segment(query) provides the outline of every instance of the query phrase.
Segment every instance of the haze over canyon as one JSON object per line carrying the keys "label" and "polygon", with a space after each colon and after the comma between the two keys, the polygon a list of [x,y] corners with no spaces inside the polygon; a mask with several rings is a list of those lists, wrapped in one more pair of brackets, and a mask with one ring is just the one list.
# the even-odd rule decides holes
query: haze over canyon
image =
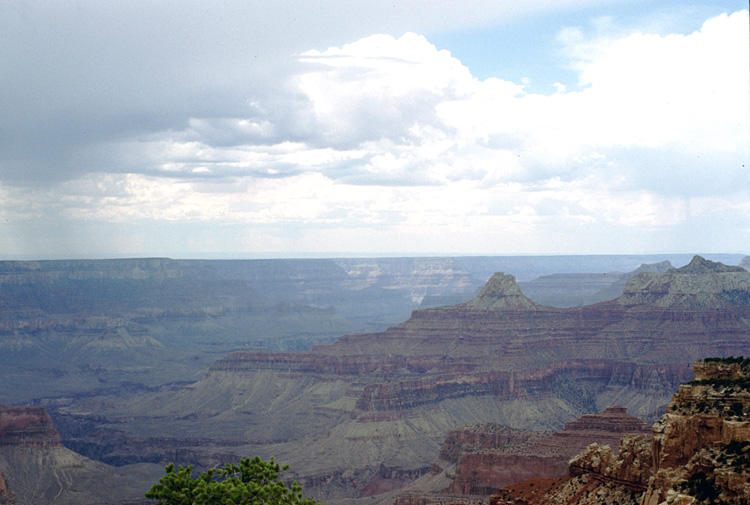
{"label": "haze over canyon", "polygon": [[[311,496],[324,503],[426,503],[444,495],[483,495],[537,471],[566,472],[566,460],[591,442],[612,440],[616,433],[643,432],[662,415],[677,387],[693,378],[693,362],[709,356],[750,355],[750,261],[741,255],[666,256],[490,257],[216,261],[156,259],[0,262],[0,365],[4,378],[0,401],[7,405],[0,414],[0,493],[8,503],[104,503],[106,492],[92,482],[109,471],[117,503],[138,503],[168,462],[210,467],[256,455],[290,464],[292,474]],[[23,479],[28,474],[58,476],[51,481]]]}

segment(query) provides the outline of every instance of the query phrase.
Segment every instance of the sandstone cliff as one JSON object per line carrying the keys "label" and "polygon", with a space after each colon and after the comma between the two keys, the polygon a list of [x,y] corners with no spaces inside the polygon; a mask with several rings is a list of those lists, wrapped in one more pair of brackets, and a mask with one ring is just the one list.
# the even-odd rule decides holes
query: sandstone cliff
{"label": "sandstone cliff", "polygon": [[659,422],[653,425],[651,437],[629,435],[622,438],[617,454],[608,446],[593,444],[570,461],[570,477],[547,484],[546,491],[533,494],[524,486],[503,488],[490,502],[497,504],[564,504],[569,505],[627,503],[646,505],[680,505],[717,503],[737,505],[750,503],[750,359],[737,358],[717,359],[699,361],[695,365],[696,379],[680,386]]}
{"label": "sandstone cliff", "polygon": [[709,308],[719,309],[730,307],[750,307],[750,280],[745,269],[712,262],[696,255],[689,264],[681,268],[668,270],[665,274],[644,273],[633,277],[626,285],[622,296],[618,298],[618,303],[625,305],[653,305],[662,307]]}
{"label": "sandstone cliff", "polygon": [[537,439],[530,443],[501,446],[464,453],[457,462],[454,481],[449,491],[458,494],[490,495],[498,487],[536,476],[547,478],[563,476],[568,472],[568,460],[591,443],[616,444],[623,435],[650,432],[650,427],[643,421],[626,413],[626,409],[618,406],[608,408],[598,414],[588,414],[566,424],[562,430]]}
{"label": "sandstone cliff", "polygon": [[468,308],[472,309],[495,310],[536,310],[542,306],[524,296],[514,276],[501,273],[496,273],[490,278],[477,297],[463,304]]}
{"label": "sandstone cliff", "polygon": [[[144,490],[159,478],[162,469],[155,465],[138,465],[122,468],[114,468],[88,459],[62,446],[59,435],[46,411],[40,407],[16,407],[0,405],[0,504],[15,505],[62,505],[108,503],[113,505],[141,503]],[[113,496],[112,489],[118,490]]]}
{"label": "sandstone cliff", "polygon": [[[554,478],[568,474],[568,460],[590,444],[616,444],[624,434],[640,434],[652,432],[650,426],[634,416],[629,415],[623,407],[615,406],[596,414],[588,414],[566,424],[562,430],[554,433],[517,430],[495,425],[478,425],[451,431],[446,438],[438,459],[432,466],[432,474],[444,472],[443,478],[425,477],[406,488],[395,502],[399,504],[418,502],[423,504],[481,500],[494,493],[498,486],[503,486],[533,477]],[[439,489],[434,489],[434,483],[450,482]]]}

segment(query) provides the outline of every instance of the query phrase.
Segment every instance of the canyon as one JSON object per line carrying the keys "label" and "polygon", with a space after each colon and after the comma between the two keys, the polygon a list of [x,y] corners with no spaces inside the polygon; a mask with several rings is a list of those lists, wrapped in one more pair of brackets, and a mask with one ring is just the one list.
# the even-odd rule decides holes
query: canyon
{"label": "canyon", "polygon": [[[2,365],[8,379],[2,395],[7,403],[30,401],[45,408],[58,427],[65,449],[120,468],[151,468],[171,462],[208,467],[254,455],[289,463],[294,477],[314,497],[326,503],[391,503],[409,483],[440,476],[436,468],[446,435],[461,426],[493,424],[506,430],[548,432],[616,405],[651,423],[658,418],[677,386],[693,377],[692,362],[703,357],[750,354],[750,272],[697,257],[680,269],[661,263],[595,283],[607,287],[624,283],[619,297],[580,307],[553,307],[527,297],[514,275],[483,273],[495,264],[483,258],[414,260],[411,265],[392,261],[325,260],[305,273],[316,261],[278,263],[272,276],[264,263],[121,259],[116,269],[99,262],[2,265]],[[375,331],[368,330],[393,318],[397,299],[413,310],[406,320]],[[449,485],[462,492],[479,483],[461,477]],[[481,462],[467,455],[461,476],[470,475]],[[522,257],[516,264],[525,275],[532,262]],[[319,273],[322,266],[337,272],[334,281]],[[555,294],[555,279],[547,279],[545,289]],[[458,298],[466,299],[450,305],[430,306]],[[10,477],[4,472],[9,491],[15,493]],[[581,293],[603,292],[588,285]],[[363,316],[370,303],[374,317]]]}
{"label": "canyon", "polygon": [[692,362],[706,355],[740,355],[750,345],[750,272],[696,257],[686,266],[660,274],[646,272],[633,276],[618,299],[589,306],[565,309],[543,306],[525,297],[512,275],[494,274],[474,299],[457,305],[418,310],[406,321],[381,332],[346,335],[329,344],[319,344],[304,352],[237,351],[215,361],[202,379],[180,388],[110,398],[93,396],[74,401],[62,399],[49,403],[57,421],[90,428],[66,436],[71,446],[90,449],[107,462],[191,462],[208,467],[252,453],[290,463],[295,478],[317,499],[331,503],[361,499],[379,489],[394,492],[411,479],[429,474],[447,432],[458,426],[491,422],[517,429],[556,430],[584,415],[597,413],[612,405],[621,405],[634,415],[650,422],[658,417],[678,385],[692,378]]}
{"label": "canyon", "polygon": [[[7,387],[0,391],[0,402],[15,404],[41,402],[51,398],[153,390],[172,386],[177,387],[200,379],[215,360],[237,350],[302,351],[317,343],[331,342],[348,332],[381,331],[409,318],[412,310],[461,303],[472,299],[495,271],[511,271],[528,284],[547,278],[536,291],[538,303],[549,304],[561,300],[560,291],[567,293],[566,305],[585,296],[600,301],[617,296],[607,292],[596,293],[581,279],[593,275],[606,279],[597,286],[622,283],[640,263],[658,260],[653,256],[530,257],[498,257],[242,260],[178,260],[159,258],[96,260],[0,261],[0,364]],[[670,255],[670,261],[689,261],[687,255]],[[716,255],[737,262],[739,255]],[[561,283],[554,275],[566,276]]]}

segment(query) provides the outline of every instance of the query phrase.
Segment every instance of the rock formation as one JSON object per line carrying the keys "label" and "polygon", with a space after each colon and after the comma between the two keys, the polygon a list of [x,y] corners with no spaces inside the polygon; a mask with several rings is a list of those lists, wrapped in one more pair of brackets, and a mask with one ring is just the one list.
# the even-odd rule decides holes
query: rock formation
{"label": "rock formation", "polygon": [[46,411],[40,407],[17,407],[0,405],[0,505],[54,505],[107,503],[115,505],[141,503],[144,490],[159,478],[161,468],[155,465],[139,465],[122,468],[114,468],[88,459],[62,446],[59,435]]}
{"label": "rock formation", "polygon": [[[553,433],[511,429],[507,427],[485,424],[454,430],[447,435],[438,459],[432,466],[431,473],[444,472],[443,478],[425,477],[415,482],[404,490],[395,502],[400,504],[418,502],[425,504],[481,500],[495,492],[496,488],[534,477],[548,479],[567,475],[570,458],[591,444],[616,444],[624,434],[642,434],[651,432],[650,426],[641,420],[628,414],[624,407],[614,406],[596,414],[588,414],[566,424],[562,430]],[[434,482],[450,482],[439,489],[430,488]]]}
{"label": "rock formation", "polygon": [[528,486],[508,487],[493,496],[491,503],[502,505],[564,504],[568,505],[611,504],[616,497],[619,503],[647,505],[681,505],[711,503],[734,505],[750,503],[750,359],[736,358],[712,358],[695,363],[696,378],[680,387],[667,408],[667,412],[652,426],[652,437],[628,435],[621,440],[617,454],[608,446],[593,444],[570,461],[570,477],[547,483],[545,491],[531,496]]}
{"label": "rock formation", "polygon": [[526,297],[522,292],[516,281],[515,277],[511,275],[506,275],[501,272],[493,275],[482,289],[477,297],[462,305],[470,309],[489,310],[536,310],[542,307],[540,305]]}
{"label": "rock formation", "polygon": [[556,274],[540,277],[531,281],[519,283],[524,293],[536,302],[556,307],[572,307],[589,305],[614,299],[621,295],[629,279],[642,273],[651,273],[662,274],[672,267],[671,261],[665,260],[660,262],[648,264],[642,264],[636,269],[630,272],[588,273],[589,274],[576,273]]}
{"label": "rock formation", "polygon": [[661,275],[653,273],[645,273],[635,276],[628,282],[618,303],[625,305],[652,305],[660,307],[674,307],[716,309],[732,308],[737,306],[750,307],[750,280],[742,267],[734,267],[712,262],[697,255],[688,265],[678,269],[671,269]]}
{"label": "rock formation", "polygon": [[[175,317],[140,310],[132,296],[134,318],[121,318],[135,326],[119,326],[115,316],[100,328],[106,342],[125,330],[129,335],[141,326],[166,347],[163,362],[148,361],[158,348],[134,356],[128,367],[110,368],[81,361],[47,367],[47,371],[69,380],[68,369],[86,370],[90,383],[80,387],[88,393],[50,398],[44,404],[64,431],[65,444],[107,462],[120,464],[138,461],[212,466],[255,454],[290,464],[298,479],[312,495],[326,502],[392,492],[415,478],[430,475],[446,434],[458,426],[485,423],[503,424],[515,429],[551,430],[611,405],[623,405],[633,414],[653,422],[679,384],[693,377],[690,363],[706,354],[725,355],[745,353],[750,343],[750,306],[743,294],[750,273],[723,268],[700,259],[688,269],[673,269],[663,275],[717,281],[724,291],[711,287],[710,297],[685,291],[691,280],[665,298],[656,296],[650,286],[674,284],[655,278],[631,285],[629,297],[585,307],[562,309],[540,306],[523,295],[511,275],[495,275],[476,299],[463,304],[415,311],[407,321],[380,332],[345,335],[332,344],[316,345],[306,352],[254,351],[221,352],[229,337],[241,340],[244,331],[281,331],[271,325],[259,325],[256,311],[231,308],[248,287],[230,283],[238,297],[226,296],[224,281],[205,285],[180,313],[178,283],[191,281],[163,274],[165,305],[177,311]],[[176,374],[177,351],[205,362],[218,356],[201,380],[160,388],[160,382],[133,385],[127,379],[141,376],[138,367],[149,368],[149,373]],[[110,380],[116,372],[119,397],[91,392],[98,387],[115,387]],[[225,312],[210,315],[206,301],[219,299]],[[36,333],[19,331],[13,337],[37,344]],[[54,341],[58,329],[44,334],[59,345],[76,332]],[[169,331],[153,322],[171,320]],[[139,279],[116,280],[122,288]],[[81,332],[92,342],[97,332]],[[121,349],[107,358],[117,363]],[[94,304],[90,297],[69,299]],[[685,303],[690,296],[701,303]],[[356,278],[365,284],[364,272]]]}
{"label": "rock formation", "polygon": [[564,476],[568,470],[568,460],[591,443],[608,444],[616,444],[624,434],[634,434],[650,432],[650,426],[636,417],[628,415],[625,408],[619,406],[606,408],[602,413],[584,415],[579,420],[568,422],[562,430],[523,445],[489,448],[464,454],[457,461],[454,481],[449,491],[458,494],[489,495],[498,487],[529,478],[534,476],[548,478]]}
{"label": "rock formation", "polygon": [[58,448],[62,446],[59,435],[46,411],[41,407],[22,407],[0,406],[0,446],[48,448]]}
{"label": "rock formation", "polygon": [[204,378],[183,388],[125,397],[116,402],[95,398],[51,404],[58,419],[97,426],[69,437],[69,441],[94,450],[109,461],[158,460],[211,466],[252,453],[289,463],[309,493],[324,501],[355,497],[405,484],[404,476],[429,475],[446,434],[457,426],[490,422],[518,429],[549,430],[612,405],[621,405],[633,414],[650,421],[656,419],[678,385],[692,378],[692,362],[704,355],[739,355],[750,348],[750,272],[697,259],[687,266],[655,277],[647,273],[632,278],[627,293],[616,300],[580,308],[562,309],[540,306],[522,295],[511,275],[496,274],[477,298],[464,304],[415,311],[408,321],[378,333],[352,334],[302,353],[245,351],[232,353],[214,363]]}

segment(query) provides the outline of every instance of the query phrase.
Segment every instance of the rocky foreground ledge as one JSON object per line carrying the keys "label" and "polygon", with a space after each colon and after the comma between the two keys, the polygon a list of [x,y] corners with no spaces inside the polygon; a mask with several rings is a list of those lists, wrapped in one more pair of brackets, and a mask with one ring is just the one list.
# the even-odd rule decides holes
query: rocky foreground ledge
{"label": "rocky foreground ledge", "polygon": [[651,437],[640,435],[627,435],[621,440],[617,453],[606,445],[593,444],[569,461],[569,477],[561,479],[537,479],[521,482],[502,489],[490,499],[491,505],[664,505],[719,504],[738,505],[750,503],[750,358],[712,358],[695,363],[696,379],[680,386],[659,422],[653,424]]}

